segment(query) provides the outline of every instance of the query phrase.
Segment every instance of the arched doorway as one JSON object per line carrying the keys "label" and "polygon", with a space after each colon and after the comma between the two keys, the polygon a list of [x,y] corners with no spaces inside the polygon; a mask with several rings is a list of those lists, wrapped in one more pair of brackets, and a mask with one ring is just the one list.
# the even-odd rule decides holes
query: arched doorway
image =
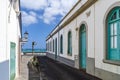
{"label": "arched doorway", "polygon": [[79,35],[79,65],[80,69],[84,69],[85,71],[86,67],[86,53],[87,55],[86,50],[86,28],[85,24],[83,24],[80,26]]}

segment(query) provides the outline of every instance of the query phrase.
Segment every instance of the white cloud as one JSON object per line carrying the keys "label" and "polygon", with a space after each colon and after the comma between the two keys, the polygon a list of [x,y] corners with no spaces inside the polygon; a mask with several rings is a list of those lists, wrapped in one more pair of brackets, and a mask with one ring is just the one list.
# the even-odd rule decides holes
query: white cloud
{"label": "white cloud", "polygon": [[49,6],[48,7],[44,9],[43,20],[44,22],[48,24],[52,22],[54,22],[54,19],[55,21],[57,17],[55,16],[61,15],[63,17],[71,8],[76,2],[78,0],[49,0],[48,3]]}
{"label": "white cloud", "polygon": [[[58,15],[61,15],[63,17],[71,8],[78,0],[21,0],[21,4],[23,5],[20,5],[24,8],[25,8],[29,10],[34,10],[38,11],[42,10],[43,12],[43,14],[41,14],[35,13],[37,14],[29,12],[28,15],[26,12],[27,16],[31,17],[29,16],[33,17],[33,20],[31,22],[34,23],[34,21],[38,21],[37,20],[36,16],[38,15],[40,20],[41,19],[45,22],[43,23],[49,24],[50,24],[50,23],[55,21]],[[22,19],[27,21],[27,23],[31,21],[30,20],[26,20],[26,19],[27,18],[23,17],[24,18]],[[22,22],[25,22],[26,25],[26,22],[25,21]]]}
{"label": "white cloud", "polygon": [[47,0],[21,0],[21,6],[27,9],[37,10],[44,9],[47,5]]}
{"label": "white cloud", "polygon": [[30,25],[38,22],[37,18],[37,14],[35,12],[31,11],[28,13],[24,11],[22,11],[22,24],[26,26],[29,26]]}

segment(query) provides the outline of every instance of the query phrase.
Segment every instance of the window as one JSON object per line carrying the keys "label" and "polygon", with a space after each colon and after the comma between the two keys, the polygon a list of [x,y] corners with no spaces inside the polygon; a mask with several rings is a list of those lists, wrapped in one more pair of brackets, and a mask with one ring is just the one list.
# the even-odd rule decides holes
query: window
{"label": "window", "polygon": [[50,52],[51,50],[51,40],[50,42]]}
{"label": "window", "polygon": [[53,53],[54,51],[54,38],[53,40]]}
{"label": "window", "polygon": [[48,51],[50,51],[50,42],[48,42]]}
{"label": "window", "polygon": [[48,52],[48,44],[46,42],[46,49]]}
{"label": "window", "polygon": [[49,43],[49,52],[50,50],[50,41]]}
{"label": "window", "polygon": [[114,13],[111,18],[111,20],[115,20],[117,17],[117,12],[114,12]]}
{"label": "window", "polygon": [[52,50],[52,40],[51,42],[51,52]]}
{"label": "window", "polygon": [[55,56],[57,56],[57,37],[55,40]]}
{"label": "window", "polygon": [[120,60],[120,7],[117,7],[115,8],[109,13],[107,21],[107,26],[108,24],[107,29],[108,33],[107,38],[108,36],[107,40],[108,38],[108,47],[107,51],[108,49],[107,54],[107,59],[110,60]]}
{"label": "window", "polygon": [[48,52],[49,50],[49,41],[48,43]]}
{"label": "window", "polygon": [[72,56],[72,38],[71,31],[69,31],[68,34],[68,55]]}
{"label": "window", "polygon": [[60,53],[63,54],[63,36],[61,34],[60,41]]}

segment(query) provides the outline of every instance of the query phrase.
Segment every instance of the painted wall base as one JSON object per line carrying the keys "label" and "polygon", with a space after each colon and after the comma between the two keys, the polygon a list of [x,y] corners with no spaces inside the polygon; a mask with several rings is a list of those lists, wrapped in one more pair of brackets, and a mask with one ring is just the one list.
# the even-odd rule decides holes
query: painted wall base
{"label": "painted wall base", "polygon": [[88,74],[95,75],[95,60],[96,59],[87,57],[87,63],[86,70]]}
{"label": "painted wall base", "polygon": [[74,67],[75,67],[75,61],[62,57],[58,56],[57,60],[69,66]]}
{"label": "painted wall base", "polygon": [[97,68],[95,68],[95,76],[96,76],[104,80],[120,80],[120,75],[110,72]]}
{"label": "painted wall base", "polygon": [[[68,59],[58,56],[57,55],[57,59],[56,60],[59,61],[60,61],[60,62],[72,67],[75,67],[75,61]],[[54,54],[48,53],[47,52],[46,56],[55,60],[55,56]]]}
{"label": "painted wall base", "polygon": [[55,55],[50,53],[46,53],[46,56],[55,60]]}

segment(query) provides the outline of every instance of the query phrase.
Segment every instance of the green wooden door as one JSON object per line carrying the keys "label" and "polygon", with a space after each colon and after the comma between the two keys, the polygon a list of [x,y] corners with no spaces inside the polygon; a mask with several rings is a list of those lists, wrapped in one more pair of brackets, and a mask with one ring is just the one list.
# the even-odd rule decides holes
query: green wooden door
{"label": "green wooden door", "polygon": [[82,25],[80,29],[80,35],[79,33],[80,37],[80,39],[79,40],[81,41],[79,41],[80,45],[79,49],[80,47],[79,51],[80,50],[79,56],[80,54],[80,58],[79,61],[80,59],[79,63],[80,61],[80,66],[82,69],[86,69],[86,32],[85,25]]}
{"label": "green wooden door", "polygon": [[16,49],[15,51],[16,45],[16,44],[12,42],[10,44],[10,80],[14,80],[15,76],[15,71],[16,73],[15,69],[16,71],[15,65],[17,64],[15,62],[16,58],[15,53]]}

